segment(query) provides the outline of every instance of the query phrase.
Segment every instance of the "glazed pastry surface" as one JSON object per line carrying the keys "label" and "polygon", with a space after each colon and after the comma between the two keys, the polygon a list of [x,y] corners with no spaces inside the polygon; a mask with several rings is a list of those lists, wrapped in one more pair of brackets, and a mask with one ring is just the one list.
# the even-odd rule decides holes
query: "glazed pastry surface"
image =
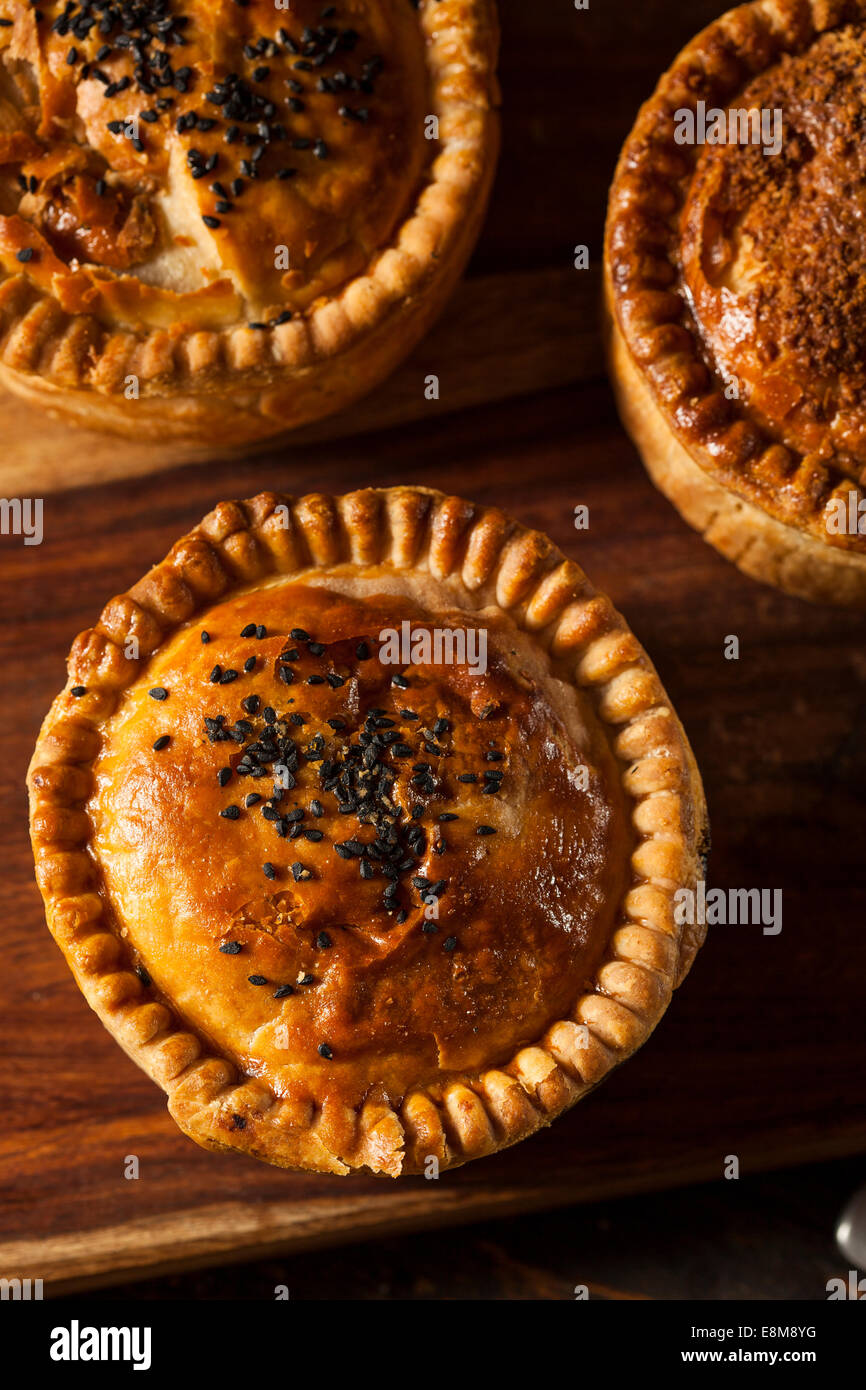
{"label": "glazed pastry surface", "polygon": [[[130,689],[107,729],[89,809],[107,897],[159,993],[281,1096],[297,1091],[358,1106],[375,1083],[399,1102],[409,1089],[460,1071],[501,1064],[558,1016],[592,976],[628,879],[629,834],[609,750],[592,736],[576,692],[553,678],[522,635],[502,615],[427,614],[406,596],[378,594],[361,603],[332,589],[285,584],[236,597],[207,614],[205,644],[199,623],[182,630]],[[487,641],[485,673],[464,665],[381,663],[380,632],[465,632],[467,623]],[[265,637],[238,635],[265,625]]]}
{"label": "glazed pastry surface", "polygon": [[[302,309],[364,268],[374,248],[386,245],[415,190],[431,146],[423,139],[423,117],[430,100],[422,37],[412,6],[397,0],[343,6],[344,20],[320,21],[322,4],[300,0],[284,11],[265,0],[184,0],[183,4],[138,3],[129,7],[44,4],[41,21],[30,5],[0,6],[13,14],[12,26],[0,30],[0,50],[12,79],[0,147],[19,174],[17,208],[0,220],[0,257],[8,273],[20,267],[71,312],[88,311],[128,326],[187,322],[215,328],[243,317],[257,322]],[[16,193],[7,176],[6,204]]]}

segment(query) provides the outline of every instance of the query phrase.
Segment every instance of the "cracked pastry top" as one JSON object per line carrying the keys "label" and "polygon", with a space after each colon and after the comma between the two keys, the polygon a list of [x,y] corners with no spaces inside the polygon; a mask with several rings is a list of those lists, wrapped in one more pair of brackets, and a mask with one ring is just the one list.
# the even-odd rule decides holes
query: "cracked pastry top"
{"label": "cracked pastry top", "polygon": [[660,1016],[700,943],[700,929],[678,925],[675,892],[697,880],[707,832],[701,783],[683,732],[645,655],[609,602],[543,538],[501,515],[424,489],[395,489],[336,498],[263,495],[243,504],[223,504],[74,643],[67,685],[45,722],[30,770],[34,851],[50,926],[90,1003],[125,1048],[168,1092],[173,1117],[200,1144],[250,1153],[278,1165],[342,1173],[361,1167],[392,1175],[459,1163],[517,1141],[572,1104],[641,1043]]}
{"label": "cracked pastry top", "polygon": [[454,284],[475,241],[495,163],[497,28],[490,0],[347,0],[331,5],[301,0],[282,10],[268,0],[46,0],[0,0],[0,381],[20,394],[90,425],[133,434],[151,421],[175,437],[231,443],[266,435],[337,410],[374,385],[414,344]]}
{"label": "cracked pastry top", "polygon": [[866,234],[863,227],[863,129],[866,118],[866,6],[859,0],[758,2],[729,11],[682,51],[642,110],[621,155],[610,197],[605,258],[611,365],[623,415],[653,478],[694,526],[746,571],[803,597],[866,606]]}

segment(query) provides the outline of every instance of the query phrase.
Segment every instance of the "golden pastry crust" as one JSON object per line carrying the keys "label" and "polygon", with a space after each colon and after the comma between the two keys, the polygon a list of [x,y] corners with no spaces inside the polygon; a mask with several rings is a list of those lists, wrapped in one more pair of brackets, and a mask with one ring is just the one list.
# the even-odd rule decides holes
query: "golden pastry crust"
{"label": "golden pastry crust", "polygon": [[[802,597],[866,606],[866,386],[862,350],[866,320],[861,283],[866,256],[859,204],[860,128],[866,103],[866,7],[861,0],[757,0],[721,16],[682,51],[641,111],[621,155],[611,192],[605,246],[605,292],[611,369],[623,417],[655,481],[704,537],[748,572]],[[715,128],[707,142],[687,141],[691,116],[695,130]]]}
{"label": "golden pastry crust", "polygon": [[265,0],[139,0],[131,6],[0,1],[0,381],[19,394],[89,425],[134,435],[152,424],[171,437],[230,444],[267,436],[340,409],[374,385],[408,352],[441,307],[473,248],[492,179],[498,143],[496,65],[498,34],[493,0],[345,0],[323,19],[317,0],[298,0],[286,11]]}
{"label": "golden pastry crust", "polygon": [[[516,1142],[570,1107],[645,1040],[701,945],[702,929],[678,925],[675,894],[701,877],[707,832],[702,786],[688,743],[649,660],[610,603],[546,538],[489,509],[418,487],[294,499],[273,494],[219,506],[72,646],[68,684],[45,720],[29,772],[32,840],[49,925],[89,1003],[128,1053],[167,1091],[172,1116],[201,1145],[242,1151],[280,1166],[344,1173],[363,1167],[393,1176],[456,1165]],[[488,634],[487,670],[437,662],[384,665],[382,633],[482,629]]]}

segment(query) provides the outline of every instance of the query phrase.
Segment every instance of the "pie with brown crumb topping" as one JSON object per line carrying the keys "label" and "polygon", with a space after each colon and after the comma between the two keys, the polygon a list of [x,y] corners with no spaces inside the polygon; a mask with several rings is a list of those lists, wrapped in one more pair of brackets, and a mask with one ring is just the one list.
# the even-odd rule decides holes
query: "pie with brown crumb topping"
{"label": "pie with brown crumb topping", "polygon": [[866,112],[866,5],[860,0],[758,0],[726,13],[684,48],[641,111],[622,152],[610,196],[605,262],[612,371],[624,420],[654,481],[704,537],[747,572],[797,595],[842,604],[866,607],[866,250],[862,190],[866,168],[862,135]]}
{"label": "pie with brown crumb topping", "polygon": [[378,383],[418,340],[454,285],[475,243],[492,178],[498,143],[496,64],[498,33],[493,0],[338,0],[294,0],[289,9],[260,0],[46,0],[0,0],[0,383],[32,402],[89,426],[131,435],[157,429],[161,437],[225,444],[261,438],[337,411]]}
{"label": "pie with brown crumb topping", "polygon": [[708,829],[700,778],[685,735],[648,658],[608,599],[544,537],[501,514],[424,488],[293,498],[272,494],[219,505],[128,593],[113,599],[71,648],[68,682],[45,720],[29,772],[32,840],[49,926],[89,1003],[123,1048],[165,1091],[178,1126],[204,1147],[239,1150],[279,1166],[343,1173],[362,1167],[394,1176],[457,1165],[525,1138],[582,1097],[645,1041],[702,942],[702,926],[682,926],[678,895],[700,879]]}

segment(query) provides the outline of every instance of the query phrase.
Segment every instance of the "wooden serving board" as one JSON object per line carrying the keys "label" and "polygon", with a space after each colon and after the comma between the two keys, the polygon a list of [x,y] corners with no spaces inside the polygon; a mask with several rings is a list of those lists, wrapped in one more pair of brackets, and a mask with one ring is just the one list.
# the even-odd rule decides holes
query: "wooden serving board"
{"label": "wooden serving board", "polygon": [[[556,268],[464,279],[431,333],[390,378],[356,406],[256,449],[261,453],[290,453],[307,443],[374,431],[422,419],[436,426],[442,417],[474,405],[522,395],[596,375],[601,367],[594,321],[597,313],[599,276],[595,271]],[[162,471],[190,461],[210,461],[215,451],[146,436],[131,441],[81,428],[51,417],[0,387],[0,495],[42,497],[57,490]],[[425,380],[430,372],[439,376],[439,398],[431,401],[425,396]],[[250,457],[250,449],[232,452],[235,458]]]}
{"label": "wooden serving board", "polygon": [[[0,1274],[42,1277],[49,1292],[191,1265],[453,1222],[720,1176],[727,1155],[738,1154],[743,1170],[866,1150],[866,1119],[862,1107],[866,1044],[862,1021],[864,775],[866,771],[866,617],[806,605],[755,585],[711,551],[652,489],[616,421],[607,387],[601,383],[456,414],[433,433],[423,424],[255,461],[188,469],[48,498],[42,547],[5,543],[0,554],[0,652],[6,684],[0,746],[4,870],[0,884],[0,1052],[4,1058],[0,1158]],[[388,484],[409,478],[499,504],[546,531],[614,596],[649,649],[687,726],[706,780],[715,841],[710,878],[715,886],[783,888],[783,931],[774,937],[748,927],[716,927],[663,1023],[641,1053],[553,1128],[507,1152],[442,1176],[438,1182],[292,1175],[239,1158],[200,1152],[168,1119],[161,1094],[118,1049],[81,999],[43,923],[25,831],[24,772],[39,721],[63,677],[63,658],[73,633],[92,621],[106,596],[124,589],[218,498],[250,494],[264,487],[343,489],[361,482]],[[573,530],[575,504],[591,508],[588,533]],[[740,660],[724,660],[725,637],[740,636]],[[123,1177],[129,1155],[139,1158],[138,1180]]]}

